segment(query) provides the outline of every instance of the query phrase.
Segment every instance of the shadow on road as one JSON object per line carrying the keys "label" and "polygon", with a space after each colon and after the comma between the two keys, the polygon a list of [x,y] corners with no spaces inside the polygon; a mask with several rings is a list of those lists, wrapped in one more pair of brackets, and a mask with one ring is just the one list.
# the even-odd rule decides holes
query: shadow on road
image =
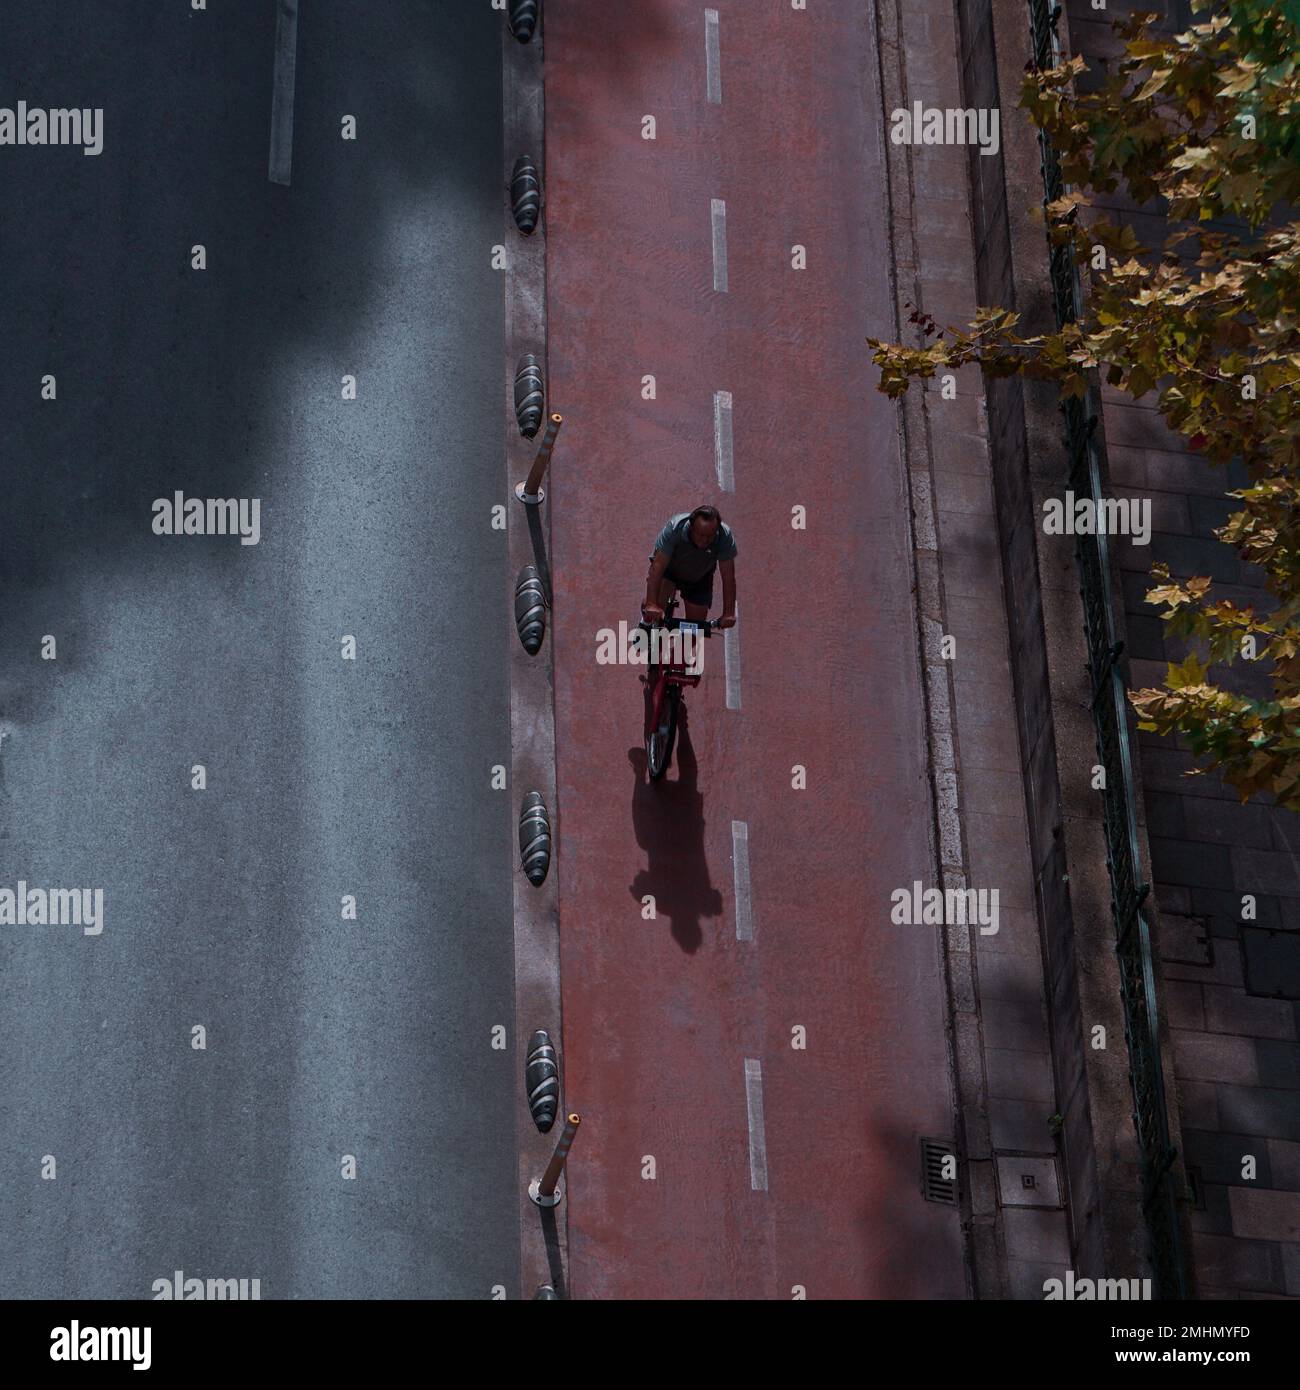
{"label": "shadow on road", "polygon": [[648,854],[648,864],[633,880],[628,891],[639,901],[653,894],[656,914],[669,917],[673,938],[686,953],[695,953],[702,941],[701,918],[720,918],[723,908],[721,891],[712,885],[704,848],[704,797],[698,789],[698,765],[691,741],[684,701],[679,721],[676,755],[676,779],[668,775],[656,784],[649,780],[644,747],[630,749],[627,756],[636,776],[632,802],[632,818],[638,846]]}
{"label": "shadow on road", "polygon": [[[606,109],[608,101],[618,103],[648,80],[647,75],[680,62],[681,21],[671,0],[641,0],[635,8],[621,16],[611,11],[607,21],[598,26],[575,22],[558,12],[549,19],[550,29],[555,36],[553,61],[568,63],[583,74],[588,96],[584,103],[559,110],[552,104],[548,112],[548,131],[556,119],[579,126],[597,123],[592,114]],[[703,68],[703,26],[699,28],[700,63]]]}
{"label": "shadow on road", "polygon": [[[7,1245],[28,1251],[0,1262],[10,1295],[140,1297],[165,1269],[256,1274],[273,1296],[393,1297],[431,1288],[461,1296],[513,1278],[518,1220],[486,1232],[512,1177],[512,1088],[483,1082],[472,1052],[432,1048],[434,1025],[462,1037],[453,1011],[510,986],[509,887],[489,849],[500,819],[459,790],[456,758],[509,725],[500,646],[462,636],[503,620],[504,566],[468,541],[499,494],[504,381],[501,282],[489,249],[504,234],[499,11],[417,0],[304,7],[299,30],[292,186],[267,182],[275,4],[222,7],[221,13],[71,1],[7,15],[0,78],[34,100],[104,109],[103,153],[30,147],[5,164],[8,211],[0,219],[4,513],[0,520],[0,712],[2,876],[103,884],[116,915],[94,953],[30,942],[21,974],[7,957],[5,1125],[28,1149],[53,1126],[78,1175],[64,1207],[0,1198]],[[153,533],[154,499],[185,496],[259,500],[261,541]],[[450,1110],[472,1116],[428,1201],[429,1145]],[[338,1156],[365,1137],[372,1157],[367,1195],[340,1197]],[[196,1017],[220,1038],[202,1072],[185,1039]],[[470,906],[495,934],[437,933]],[[355,937],[340,919],[340,894],[356,892],[364,905]],[[450,650],[461,690],[475,692],[468,732],[446,669]],[[457,832],[431,848],[423,831],[454,807]],[[358,633],[362,655],[354,674],[338,657],[340,633]],[[214,769],[206,801],[190,795],[194,761]],[[462,967],[484,983],[433,1000]],[[45,635],[57,636],[57,661],[41,659]]]}
{"label": "shadow on road", "polygon": [[549,608],[553,603],[553,594],[550,569],[546,546],[546,541],[541,521],[540,508],[536,506],[527,506],[526,510],[530,541],[532,547],[534,563],[541,581],[546,602]]}
{"label": "shadow on road", "polygon": [[538,1214],[544,1238],[551,1284],[560,1300],[567,1300],[569,1295],[564,1270],[564,1263],[559,1240],[555,1209],[541,1209]]}
{"label": "shadow on road", "polygon": [[[916,1198],[900,1202],[899,1194],[916,1192],[921,1166],[921,1138],[909,1116],[897,1112],[881,1116],[873,1127],[861,1136],[860,1169],[871,1178],[861,1185],[862,1196],[857,1218],[847,1233],[867,1253],[869,1298],[946,1300],[969,1298],[961,1238],[960,1209]],[[846,1173],[846,1181],[858,1181]]]}

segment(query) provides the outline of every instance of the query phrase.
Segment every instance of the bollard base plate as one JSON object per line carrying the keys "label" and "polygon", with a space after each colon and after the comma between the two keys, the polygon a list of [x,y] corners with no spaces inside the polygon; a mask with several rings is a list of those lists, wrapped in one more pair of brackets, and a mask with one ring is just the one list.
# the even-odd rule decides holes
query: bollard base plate
{"label": "bollard base plate", "polygon": [[515,489],[515,494],[518,500],[526,505],[539,506],[545,499],[545,490],[540,487],[536,494],[529,494],[526,490],[526,483],[519,483]]}
{"label": "bollard base plate", "polygon": [[564,1192],[564,1180],[562,1176],[557,1183],[556,1191],[550,1196],[543,1196],[540,1192],[540,1178],[533,1178],[529,1184],[528,1193],[531,1200],[538,1206],[544,1208],[552,1208],[558,1205],[562,1199]]}

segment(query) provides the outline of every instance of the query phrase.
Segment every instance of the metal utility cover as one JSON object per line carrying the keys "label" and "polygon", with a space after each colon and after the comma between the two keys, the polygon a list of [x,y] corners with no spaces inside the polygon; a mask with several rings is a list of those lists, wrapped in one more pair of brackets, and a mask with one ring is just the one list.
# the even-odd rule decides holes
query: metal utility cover
{"label": "metal utility cover", "polygon": [[1177,913],[1161,912],[1159,920],[1159,952],[1161,959],[1168,962],[1210,967],[1214,963],[1213,948],[1206,919]]}
{"label": "metal utility cover", "polygon": [[996,1154],[995,1159],[999,1191],[999,1204],[1005,1207],[1030,1207],[1059,1208],[1061,1204],[1058,1174],[1054,1157]]}
{"label": "metal utility cover", "polygon": [[1275,999],[1300,999],[1300,935],[1293,931],[1284,931],[1262,928],[1242,928],[1241,935],[1243,944],[1246,987],[1248,994]]}

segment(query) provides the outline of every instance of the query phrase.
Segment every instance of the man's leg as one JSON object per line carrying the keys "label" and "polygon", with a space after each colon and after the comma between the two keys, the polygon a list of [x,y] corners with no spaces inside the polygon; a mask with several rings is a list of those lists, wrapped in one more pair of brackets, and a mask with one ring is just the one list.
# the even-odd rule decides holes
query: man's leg
{"label": "man's leg", "polygon": [[702,579],[682,589],[681,593],[684,609],[684,619],[691,622],[702,623],[707,619],[712,600],[714,570],[710,570]]}
{"label": "man's leg", "polygon": [[677,585],[665,576],[660,581],[658,595],[658,604],[664,611],[666,616],[677,591]]}

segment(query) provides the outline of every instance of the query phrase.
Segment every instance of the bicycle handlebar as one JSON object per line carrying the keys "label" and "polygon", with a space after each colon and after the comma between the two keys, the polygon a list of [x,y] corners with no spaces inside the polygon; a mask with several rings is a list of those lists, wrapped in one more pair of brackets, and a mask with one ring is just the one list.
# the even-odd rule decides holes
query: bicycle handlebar
{"label": "bicycle handlebar", "polygon": [[649,632],[655,628],[663,628],[671,630],[676,630],[683,626],[700,631],[706,637],[710,636],[716,626],[716,622],[705,620],[698,623],[688,619],[668,618],[663,619],[656,623],[652,623],[643,618],[636,624],[641,629]]}

